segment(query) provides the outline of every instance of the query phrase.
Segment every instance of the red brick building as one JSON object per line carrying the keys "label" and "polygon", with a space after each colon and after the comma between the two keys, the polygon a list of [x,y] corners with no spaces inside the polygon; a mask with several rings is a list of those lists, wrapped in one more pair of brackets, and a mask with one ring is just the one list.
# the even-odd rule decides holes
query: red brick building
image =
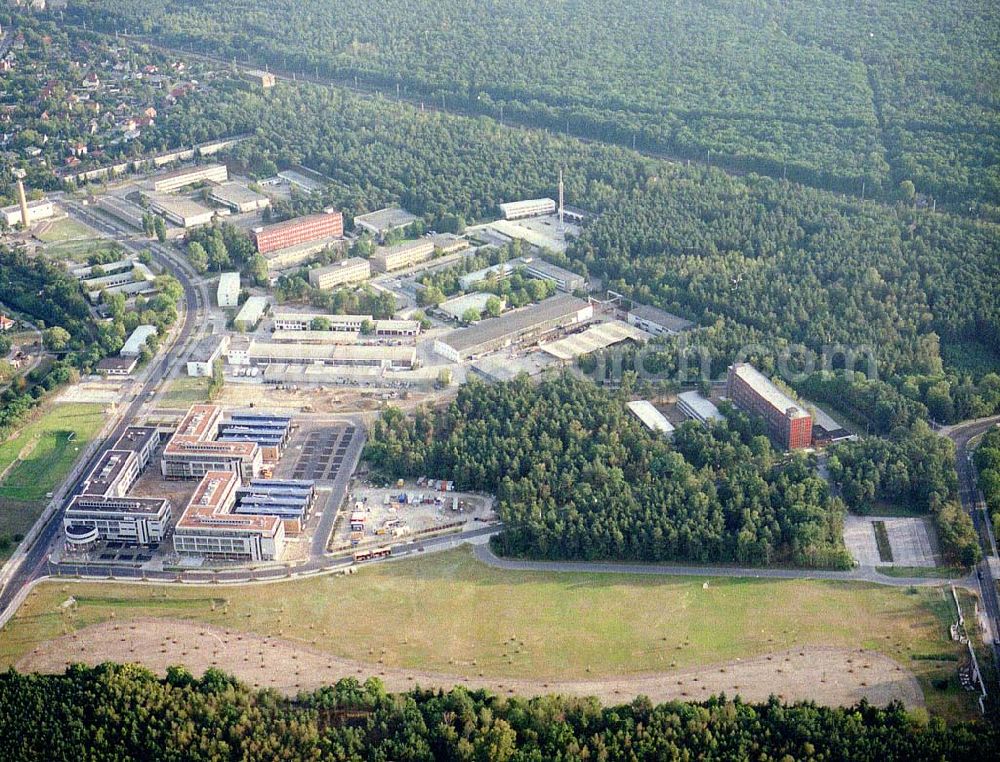
{"label": "red brick building", "polygon": [[257,251],[262,254],[328,237],[341,237],[343,233],[343,217],[340,211],[326,210],[324,212],[297,218],[255,229],[252,232]]}
{"label": "red brick building", "polygon": [[812,417],[802,406],[775,386],[769,379],[746,362],[729,366],[727,381],[727,396],[737,407],[764,418],[771,436],[786,449],[792,450],[810,446],[812,439]]}

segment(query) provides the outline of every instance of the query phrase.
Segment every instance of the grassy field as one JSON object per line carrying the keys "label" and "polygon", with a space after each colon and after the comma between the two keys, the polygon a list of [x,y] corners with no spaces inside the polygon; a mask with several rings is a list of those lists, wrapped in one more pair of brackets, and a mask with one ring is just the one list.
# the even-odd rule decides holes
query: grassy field
{"label": "grassy field", "polygon": [[[955,674],[957,646],[948,639],[947,628],[953,617],[949,600],[941,589],[901,589],[829,582],[504,572],[479,564],[466,549],[411,560],[371,566],[350,577],[323,577],[265,585],[211,589],[67,582],[41,584],[0,635],[0,669],[14,662],[39,642],[114,617],[153,616],[207,623],[313,643],[335,655],[373,661],[381,657],[386,665],[463,674],[558,679],[623,675],[705,665],[798,647],[825,646],[875,649],[898,660],[917,674],[932,712],[950,718],[966,716],[972,706],[954,681],[931,687]],[[59,607],[71,594],[79,602],[75,611]]]}
{"label": "grassy field", "polygon": [[95,404],[54,404],[23,428],[18,434],[0,445],[0,500],[0,533],[23,533],[29,528],[43,506],[46,494],[54,489],[65,477],[79,453],[100,430],[104,422],[103,406]]}
{"label": "grassy field", "polygon": [[50,257],[61,259],[69,259],[75,262],[86,262],[90,256],[108,251],[117,253],[122,251],[118,244],[101,238],[98,233],[85,225],[69,218],[63,218],[55,222],[43,232],[37,232],[36,237],[46,244],[45,251]]}
{"label": "grassy field", "polygon": [[192,404],[208,401],[208,389],[211,382],[211,378],[182,376],[171,381],[159,401],[160,406],[169,408],[178,407],[185,407]]}
{"label": "grassy field", "polygon": [[46,243],[60,243],[80,239],[98,239],[97,233],[86,225],[67,217],[55,221],[43,232],[35,233],[38,239]]}

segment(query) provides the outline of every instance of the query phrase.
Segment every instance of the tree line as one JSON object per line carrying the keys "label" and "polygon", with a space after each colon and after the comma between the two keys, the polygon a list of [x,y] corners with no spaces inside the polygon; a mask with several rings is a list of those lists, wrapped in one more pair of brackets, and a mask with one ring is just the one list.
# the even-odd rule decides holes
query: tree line
{"label": "tree line", "polygon": [[971,519],[962,508],[958,498],[958,480],[955,468],[955,448],[951,440],[937,434],[923,421],[916,421],[908,428],[898,427],[889,437],[864,437],[858,440],[835,445],[830,450],[828,466],[832,478],[842,491],[844,500],[851,509],[861,514],[878,513],[880,508],[903,509],[931,516],[934,520],[944,554],[953,562],[968,566],[979,560],[981,551]]}
{"label": "tree line", "polygon": [[835,759],[876,762],[950,760],[957,762],[987,760],[1000,742],[996,726],[984,722],[948,724],[909,713],[897,702],[880,709],[865,702],[852,707],[832,708],[808,702],[785,704],[775,698],[756,704],[719,695],[698,703],[669,702],[657,705],[642,696],[620,706],[602,706],[596,699],[547,696],[526,699],[461,688],[389,694],[377,677],[361,682],[353,678],[289,699],[269,690],[252,690],[214,667],[198,679],[181,667],[170,667],[163,678],[140,666],[107,663],[96,667],[72,666],[62,675],[24,675],[11,670],[0,675],[0,754],[6,760],[81,760],[185,759],[191,762],[248,759],[367,762],[455,760],[465,762],[532,762],[536,760],[603,760],[610,762],[644,759],[760,760]]}
{"label": "tree line", "polygon": [[750,566],[786,561],[801,565],[846,568],[852,564],[841,538],[843,508],[807,459],[774,451],[760,421],[727,407],[728,424],[703,428],[691,422],[678,427],[671,442],[646,428],[626,409],[623,398],[565,374],[533,384],[525,378],[492,386],[473,381],[462,386],[454,403],[442,410],[419,409],[411,418],[390,407],[374,425],[364,454],[374,469],[389,479],[423,476],[453,479],[460,489],[488,491],[497,494],[498,514],[505,525],[496,542],[501,553],[556,559],[626,559],[648,561],[736,562]]}

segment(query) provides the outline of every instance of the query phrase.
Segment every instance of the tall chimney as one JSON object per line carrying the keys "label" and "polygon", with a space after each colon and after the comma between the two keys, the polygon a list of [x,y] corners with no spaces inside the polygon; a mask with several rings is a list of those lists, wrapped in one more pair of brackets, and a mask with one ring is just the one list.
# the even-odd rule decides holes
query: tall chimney
{"label": "tall chimney", "polygon": [[23,183],[22,179],[18,178],[17,183],[18,198],[20,207],[22,224],[25,230],[29,229],[29,218],[28,207]]}
{"label": "tall chimney", "polygon": [[564,196],[563,173],[560,168],[559,175],[558,194],[559,198],[558,205],[558,218],[561,227],[563,223],[564,213]]}

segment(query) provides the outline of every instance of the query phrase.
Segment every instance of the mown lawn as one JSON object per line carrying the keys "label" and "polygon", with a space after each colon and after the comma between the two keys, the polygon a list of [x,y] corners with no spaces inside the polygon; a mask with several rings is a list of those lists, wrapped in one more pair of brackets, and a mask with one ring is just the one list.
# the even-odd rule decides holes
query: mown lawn
{"label": "mown lawn", "polygon": [[[955,673],[958,648],[946,635],[953,608],[942,588],[903,589],[839,582],[518,572],[502,571],[478,563],[467,548],[418,559],[373,565],[350,577],[322,577],[255,586],[203,588],[61,582],[42,584],[0,635],[0,668],[10,664],[40,641],[114,617],[152,616],[197,621],[314,643],[335,655],[372,661],[381,657],[387,665],[463,674],[558,679],[623,675],[705,665],[797,647],[826,646],[875,649],[891,656],[918,675],[931,711],[947,717],[965,717],[971,706],[962,692],[931,686]],[[75,612],[59,608],[70,594],[80,603]],[[943,654],[951,659],[926,658]]]}
{"label": "mown lawn", "polygon": [[103,405],[79,403],[75,404],[54,404],[29,423],[16,435],[0,445],[0,473],[5,474],[0,480],[0,534],[25,533],[44,506],[46,494],[51,491],[65,478],[79,454],[100,430],[104,422]]}

